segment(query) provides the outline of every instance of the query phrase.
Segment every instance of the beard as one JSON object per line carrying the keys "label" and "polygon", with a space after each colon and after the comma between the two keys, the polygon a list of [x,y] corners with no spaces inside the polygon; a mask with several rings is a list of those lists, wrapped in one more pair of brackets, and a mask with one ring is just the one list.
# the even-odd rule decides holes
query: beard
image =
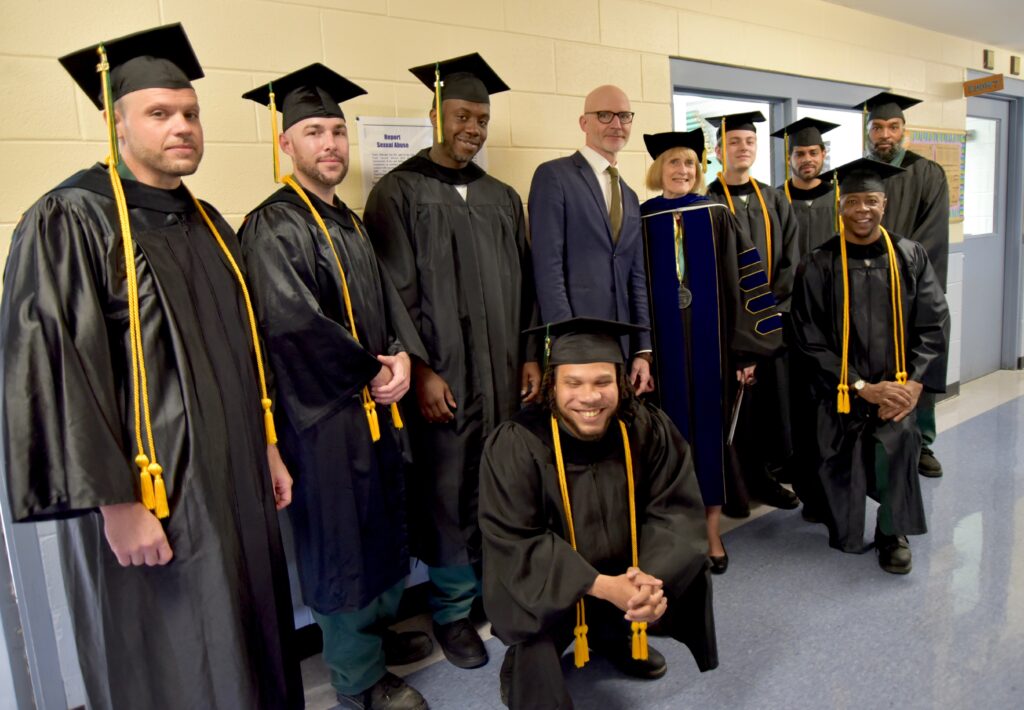
{"label": "beard", "polygon": [[296,171],[299,172],[309,179],[329,188],[333,188],[342,183],[346,176],[348,169],[348,165],[347,161],[342,161],[341,166],[341,170],[336,174],[329,174],[323,171],[315,159],[310,159],[300,158],[293,156],[293,165]]}
{"label": "beard", "polygon": [[900,143],[895,143],[890,146],[883,146],[871,145],[869,152],[870,152],[871,156],[884,162],[890,162],[895,156],[900,147]]}
{"label": "beard", "polygon": [[195,150],[190,157],[176,157],[160,148],[155,149],[144,143],[134,140],[132,133],[126,133],[124,140],[124,147],[134,160],[154,172],[170,177],[182,177],[194,174],[197,170],[203,156],[203,147],[201,143],[194,140],[186,140],[177,142],[191,147]]}

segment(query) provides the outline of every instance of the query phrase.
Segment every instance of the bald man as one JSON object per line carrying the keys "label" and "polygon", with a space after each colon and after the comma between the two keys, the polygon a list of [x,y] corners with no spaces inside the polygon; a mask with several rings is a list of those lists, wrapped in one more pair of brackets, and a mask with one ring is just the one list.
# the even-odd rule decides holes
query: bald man
{"label": "bald man", "polygon": [[[537,295],[543,322],[557,322],[576,317],[593,317],[649,326],[649,318],[638,197],[619,176],[617,157],[629,140],[634,115],[628,97],[619,87],[608,85],[597,87],[586,97],[579,125],[585,136],[585,145],[572,155],[541,164],[534,173],[529,198],[529,218]],[[645,331],[621,338],[623,354],[630,363],[630,379],[638,393],[652,391],[650,333]]]}

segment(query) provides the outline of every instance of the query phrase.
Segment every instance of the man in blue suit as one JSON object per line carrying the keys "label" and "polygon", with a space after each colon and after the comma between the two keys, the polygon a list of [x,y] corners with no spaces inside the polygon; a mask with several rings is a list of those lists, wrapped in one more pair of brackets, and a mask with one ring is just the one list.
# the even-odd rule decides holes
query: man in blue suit
{"label": "man in blue suit", "polygon": [[[541,164],[533,176],[529,198],[529,214],[535,282],[543,322],[556,322],[582,316],[621,321],[649,327],[649,315],[638,196],[618,175],[617,156],[629,140],[633,116],[627,95],[618,87],[607,85],[594,89],[585,99],[584,111],[578,122],[586,137],[585,146],[570,156]],[[648,330],[622,339],[624,353],[631,361],[630,378],[638,394],[654,390],[650,368],[651,344]]]}

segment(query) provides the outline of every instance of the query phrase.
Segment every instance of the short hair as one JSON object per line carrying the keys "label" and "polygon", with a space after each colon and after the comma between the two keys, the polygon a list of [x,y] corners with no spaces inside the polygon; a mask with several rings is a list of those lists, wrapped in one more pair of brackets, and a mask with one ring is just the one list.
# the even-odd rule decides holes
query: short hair
{"label": "short hair", "polygon": [[664,151],[656,158],[648,169],[646,176],[646,185],[649,190],[656,191],[661,191],[665,188],[662,183],[662,173],[665,162],[678,156],[692,159],[696,166],[696,179],[691,194],[705,195],[707,191],[706,183],[700,159],[692,149],[686,147],[678,146]]}

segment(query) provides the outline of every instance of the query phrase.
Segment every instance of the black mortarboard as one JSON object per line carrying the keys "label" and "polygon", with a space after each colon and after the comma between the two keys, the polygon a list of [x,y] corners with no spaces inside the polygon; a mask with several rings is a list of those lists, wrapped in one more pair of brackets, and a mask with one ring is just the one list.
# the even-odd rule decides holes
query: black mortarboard
{"label": "black mortarboard", "polygon": [[861,192],[885,192],[884,180],[889,177],[904,172],[903,168],[868,158],[860,158],[847,163],[819,176],[825,183],[838,176],[840,195]]}
{"label": "black mortarboard", "polygon": [[275,95],[275,102],[282,114],[282,130],[286,130],[300,121],[312,117],[327,117],[346,118],[339,104],[344,101],[367,93],[365,89],[357,85],[320,63],[314,63],[243,94],[242,97],[263,105],[269,105],[271,88]]}
{"label": "black mortarboard", "polygon": [[811,118],[803,118],[789,124],[781,129],[771,134],[771,136],[786,139],[788,135],[788,146],[790,151],[795,147],[824,146],[822,134],[838,127],[838,124]]}
{"label": "black mortarboard", "polygon": [[[191,88],[191,81],[205,76],[181,23],[177,23],[151,29],[103,42],[110,68],[110,82],[112,98],[116,100],[134,91],[152,88],[180,89]],[[59,61],[99,110],[103,108],[101,74],[96,70],[99,63],[98,43],[61,57]]]}
{"label": "black mortarboard", "polygon": [[699,127],[689,132],[666,132],[654,134],[644,134],[643,138],[651,158],[656,159],[663,153],[672,148],[680,147],[692,149],[697,157],[698,161],[702,160],[706,147],[703,129]]}
{"label": "black mortarboard", "polygon": [[429,89],[435,90],[435,71],[439,74],[442,84],[440,92],[440,100],[457,99],[478,103],[490,103],[489,96],[510,89],[478,53],[474,53],[412,68],[408,70]]}
{"label": "black mortarboard", "polygon": [[551,365],[605,362],[616,364],[625,364],[620,338],[647,330],[647,327],[616,321],[582,317],[570,319],[526,330],[523,334],[543,334],[554,341],[550,343],[550,353],[547,357],[547,364]]}
{"label": "black mortarboard", "polygon": [[722,126],[724,121],[726,131],[741,130],[756,131],[755,123],[764,122],[766,119],[760,111],[752,111],[714,117],[704,117],[707,121],[718,128],[717,136],[720,140],[722,136]]}
{"label": "black mortarboard", "polygon": [[882,92],[869,98],[853,107],[867,112],[867,121],[876,119],[887,120],[894,118],[906,119],[902,111],[922,102],[921,100],[888,92]]}

